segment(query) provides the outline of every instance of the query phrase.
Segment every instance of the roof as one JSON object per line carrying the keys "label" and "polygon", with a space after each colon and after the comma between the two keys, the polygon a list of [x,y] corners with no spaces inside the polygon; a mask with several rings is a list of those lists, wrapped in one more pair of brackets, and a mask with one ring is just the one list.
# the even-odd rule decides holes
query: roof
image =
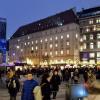
{"label": "roof", "polygon": [[77,13],[80,18],[91,17],[91,16],[100,15],[100,5],[99,7],[95,7],[87,9],[81,9],[83,10]]}
{"label": "roof", "polygon": [[73,23],[73,22],[76,23],[78,22],[78,19],[73,9],[72,9],[65,11],[52,16],[48,17],[32,23],[25,25],[24,25],[20,27],[19,28],[13,35],[11,38],[11,39],[19,37],[30,34],[45,30],[52,28],[61,26],[66,24]]}

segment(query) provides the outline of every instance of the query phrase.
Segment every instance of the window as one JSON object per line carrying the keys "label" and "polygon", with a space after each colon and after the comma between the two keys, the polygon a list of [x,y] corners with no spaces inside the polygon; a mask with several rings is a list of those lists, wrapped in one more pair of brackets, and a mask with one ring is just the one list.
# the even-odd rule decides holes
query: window
{"label": "window", "polygon": [[86,30],[86,32],[89,32],[90,31],[88,27]]}
{"label": "window", "polygon": [[31,42],[28,42],[28,46],[30,43]]}
{"label": "window", "polygon": [[43,42],[41,38],[40,42],[42,43]]}
{"label": "window", "polygon": [[94,26],[93,28],[94,32],[96,30],[96,26]]}
{"label": "window", "polygon": [[83,35],[83,40],[86,40],[86,35]]}
{"label": "window", "polygon": [[99,48],[100,50],[100,41],[97,41],[97,48]]}
{"label": "window", "polygon": [[33,47],[31,49],[33,52]]}
{"label": "window", "polygon": [[47,38],[46,37],[45,42],[47,42]]}
{"label": "window", "polygon": [[100,33],[97,34],[97,39],[100,39]]}
{"label": "window", "polygon": [[15,47],[18,49],[21,47],[17,46]]}
{"label": "window", "polygon": [[94,58],[95,57],[95,53],[91,53],[89,54],[90,58]]}
{"label": "window", "polygon": [[55,47],[58,47],[58,44],[55,44]]}
{"label": "window", "polygon": [[21,39],[18,39],[18,43],[20,40]]}
{"label": "window", "polygon": [[63,55],[63,50],[61,50],[61,55]]}
{"label": "window", "polygon": [[69,34],[67,34],[67,38],[69,38]]}
{"label": "window", "polygon": [[61,36],[61,39],[63,39],[63,36]]}
{"label": "window", "polygon": [[90,38],[91,39],[93,39],[93,35],[91,33]]}
{"label": "window", "polygon": [[93,24],[93,20],[89,20],[89,24]]}
{"label": "window", "polygon": [[52,56],[52,52],[50,52],[51,57]]}
{"label": "window", "polygon": [[38,49],[37,45],[36,47],[36,51]]}
{"label": "window", "polygon": [[58,53],[59,52],[55,51],[55,54],[58,55]]}
{"label": "window", "polygon": [[25,44],[26,46],[26,43]]}
{"label": "window", "polygon": [[28,36],[28,39],[30,39],[30,36]]}
{"label": "window", "polygon": [[97,52],[97,58],[100,58],[100,52]]}
{"label": "window", "polygon": [[90,43],[90,49],[93,49],[94,47],[94,43]]}
{"label": "window", "polygon": [[69,42],[67,42],[67,45],[69,45]]}
{"label": "window", "polygon": [[23,52],[23,49],[21,49],[21,52]]}
{"label": "window", "polygon": [[78,38],[78,34],[76,34],[76,40]]}
{"label": "window", "polygon": [[50,41],[52,41],[52,37],[51,36]]}
{"label": "window", "polygon": [[83,46],[84,49],[88,48],[86,47],[86,43],[84,43]]}
{"label": "window", "polygon": [[69,54],[69,50],[67,50],[67,54]]}
{"label": "window", "polygon": [[32,43],[33,45],[33,40]]}
{"label": "window", "polygon": [[55,39],[58,40],[58,37],[56,35]]}
{"label": "window", "polygon": [[96,18],[96,23],[100,23],[100,18],[98,18],[97,20]]}
{"label": "window", "polygon": [[37,39],[36,42],[35,40],[36,44],[38,43]]}
{"label": "window", "polygon": [[51,49],[53,47],[51,43],[50,46]]}
{"label": "window", "polygon": [[47,56],[47,52],[45,52],[45,56]]}

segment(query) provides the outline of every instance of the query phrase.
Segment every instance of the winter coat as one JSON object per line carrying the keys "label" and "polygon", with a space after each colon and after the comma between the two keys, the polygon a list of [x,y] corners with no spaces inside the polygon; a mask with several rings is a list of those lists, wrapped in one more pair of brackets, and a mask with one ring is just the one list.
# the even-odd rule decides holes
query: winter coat
{"label": "winter coat", "polygon": [[16,96],[19,90],[20,86],[19,80],[15,77],[10,78],[7,82],[7,85],[8,91],[11,96]]}
{"label": "winter coat", "polygon": [[59,90],[59,86],[61,82],[60,77],[59,75],[53,75],[51,79],[52,91],[58,91]]}
{"label": "winter coat", "polygon": [[41,84],[41,88],[43,99],[44,100],[50,100],[51,90],[50,86],[50,82],[46,81]]}
{"label": "winter coat", "polygon": [[35,100],[34,98],[34,94],[33,91],[36,86],[38,86],[38,83],[34,80],[26,80],[24,83],[23,87],[22,92],[21,100]]}

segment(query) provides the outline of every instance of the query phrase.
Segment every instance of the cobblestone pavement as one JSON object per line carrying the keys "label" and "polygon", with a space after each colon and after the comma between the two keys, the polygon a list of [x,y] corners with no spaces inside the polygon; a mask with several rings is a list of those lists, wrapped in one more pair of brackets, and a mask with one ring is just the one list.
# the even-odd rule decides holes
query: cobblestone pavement
{"label": "cobblestone pavement", "polygon": [[[59,91],[57,95],[57,98],[53,100],[66,100],[65,97],[66,86],[65,83],[62,83],[60,86]],[[7,91],[7,89],[0,89],[0,100],[9,100],[9,95]],[[83,99],[86,100],[100,100],[100,94],[99,93],[97,94],[88,94],[90,95],[86,98]],[[19,92],[17,96],[17,99],[15,100],[20,100],[21,93]]]}

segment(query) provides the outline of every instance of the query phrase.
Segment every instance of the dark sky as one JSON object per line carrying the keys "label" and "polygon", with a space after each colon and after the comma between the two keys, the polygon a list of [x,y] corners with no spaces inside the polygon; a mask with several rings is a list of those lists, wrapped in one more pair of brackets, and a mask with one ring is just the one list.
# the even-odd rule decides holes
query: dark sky
{"label": "dark sky", "polygon": [[22,25],[30,23],[47,17],[68,9],[75,7],[76,7],[78,11],[79,10],[82,8],[88,8],[98,6],[100,6],[100,0],[0,0],[0,17],[3,17],[7,19],[7,38],[11,37],[12,34]]}

